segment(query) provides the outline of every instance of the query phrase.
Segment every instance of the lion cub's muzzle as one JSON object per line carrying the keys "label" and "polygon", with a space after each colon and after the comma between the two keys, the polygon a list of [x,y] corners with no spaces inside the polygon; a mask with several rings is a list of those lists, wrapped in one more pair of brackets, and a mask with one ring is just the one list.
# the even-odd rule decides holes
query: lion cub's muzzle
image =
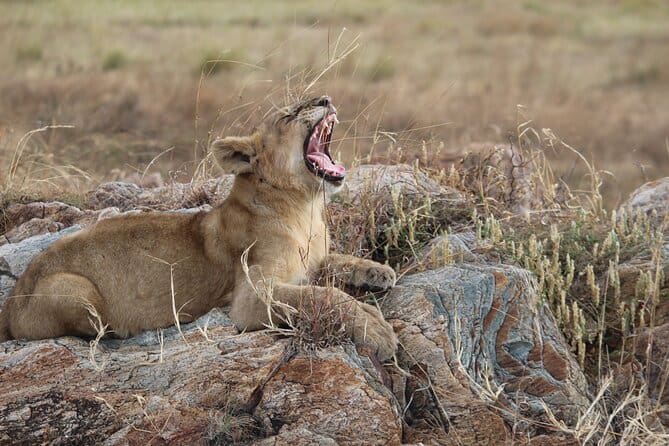
{"label": "lion cub's muzzle", "polygon": [[311,131],[307,136],[304,143],[304,158],[306,166],[311,172],[329,182],[338,185],[342,183],[346,174],[346,169],[342,166],[334,162],[330,153],[330,145],[334,128],[338,122],[336,109],[328,96],[319,99],[315,106],[326,108],[324,115],[313,127]]}

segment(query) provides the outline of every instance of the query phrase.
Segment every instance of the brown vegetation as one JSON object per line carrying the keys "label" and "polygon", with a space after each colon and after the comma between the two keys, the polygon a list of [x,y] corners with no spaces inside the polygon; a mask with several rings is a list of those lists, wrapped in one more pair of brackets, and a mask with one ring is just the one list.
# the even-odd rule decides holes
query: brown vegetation
{"label": "brown vegetation", "polygon": [[[328,93],[337,99],[343,124],[338,147],[345,161],[361,158],[388,159],[388,148],[402,148],[401,157],[410,161],[427,140],[427,150],[457,151],[476,141],[505,142],[521,122],[532,119],[534,128],[550,127],[597,165],[615,175],[603,178],[605,202],[615,204],[643,180],[661,175],[669,164],[666,144],[669,67],[663,54],[669,38],[666,27],[669,10],[661,1],[550,2],[534,0],[519,2],[407,2],[265,3],[251,7],[236,3],[190,2],[186,5],[146,1],[120,7],[114,2],[76,4],[63,0],[44,4],[21,2],[4,5],[0,31],[4,44],[0,50],[0,158],[6,167],[22,134],[49,124],[72,124],[73,129],[50,129],[34,135],[26,146],[20,171],[34,181],[49,180],[49,187],[66,177],[67,187],[81,190],[104,179],[120,178],[145,169],[182,180],[191,178],[213,132],[243,133],[256,120],[251,116],[273,104],[285,104],[286,90],[298,91],[348,48],[356,50],[321,77],[310,89],[316,93]],[[584,172],[571,156],[557,156],[557,174],[580,186]]]}

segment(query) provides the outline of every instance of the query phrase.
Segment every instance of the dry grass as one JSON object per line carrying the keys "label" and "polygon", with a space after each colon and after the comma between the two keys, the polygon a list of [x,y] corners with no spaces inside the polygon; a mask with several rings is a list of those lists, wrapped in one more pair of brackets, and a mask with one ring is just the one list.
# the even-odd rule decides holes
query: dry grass
{"label": "dry grass", "polygon": [[249,415],[240,411],[235,409],[234,405],[227,403],[210,415],[210,422],[207,434],[210,445],[248,444],[252,440],[257,439],[258,429],[257,422]]}

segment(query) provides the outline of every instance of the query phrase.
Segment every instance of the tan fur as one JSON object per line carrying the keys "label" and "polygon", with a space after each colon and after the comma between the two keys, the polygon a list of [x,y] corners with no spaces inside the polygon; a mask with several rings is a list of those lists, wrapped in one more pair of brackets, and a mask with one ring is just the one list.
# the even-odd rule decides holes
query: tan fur
{"label": "tan fur", "polygon": [[[221,206],[207,213],[190,214],[156,213],[117,217],[101,221],[87,229],[58,241],[34,259],[17,283],[0,314],[0,339],[40,339],[70,334],[90,336],[96,333],[88,319],[94,310],[117,336],[126,337],[147,330],[175,324],[172,299],[182,322],[193,320],[215,307],[231,305],[230,316],[240,330],[260,330],[268,321],[267,306],[255,294],[251,285],[259,286],[261,277],[271,278],[273,299],[297,308],[309,299],[332,299],[344,307],[347,315],[346,329],[356,343],[371,346],[382,360],[393,355],[397,342],[391,327],[375,307],[359,302],[340,290],[309,285],[324,267],[328,266],[352,285],[385,289],[394,285],[395,275],[392,269],[378,263],[349,256],[328,255],[329,239],[323,216],[324,205],[323,190],[336,187],[308,171],[303,161],[303,142],[313,126],[327,111],[318,99],[303,102],[283,111],[279,119],[263,126],[253,136],[218,139],[212,146],[212,152],[222,168],[237,175],[230,195]],[[244,274],[240,258],[251,245],[247,262],[251,268],[250,279]]]}

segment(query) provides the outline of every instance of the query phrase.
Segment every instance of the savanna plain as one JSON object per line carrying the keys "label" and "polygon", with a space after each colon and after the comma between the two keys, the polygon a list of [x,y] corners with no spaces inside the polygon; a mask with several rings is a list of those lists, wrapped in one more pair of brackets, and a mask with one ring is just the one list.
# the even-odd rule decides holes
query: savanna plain
{"label": "savanna plain", "polygon": [[[37,200],[54,199],[85,208],[87,192],[102,182],[160,175],[164,182],[202,180],[219,175],[206,150],[215,136],[247,134],[269,111],[304,97],[330,94],[339,111],[340,123],[333,136],[332,154],[349,167],[367,163],[408,164],[441,184],[467,193],[467,206],[436,212],[428,196],[410,206],[397,196],[391,204],[366,196],[358,209],[345,208],[334,199],[328,216],[338,249],[390,263],[402,275],[420,268],[412,259],[434,236],[469,229],[504,261],[535,272],[543,302],[549,306],[588,379],[599,411],[590,411],[569,433],[578,439],[600,438],[602,444],[667,444],[669,435],[658,421],[668,397],[664,387],[652,391],[644,379],[610,400],[612,373],[636,355],[636,338],[669,321],[666,219],[617,209],[635,188],[669,173],[669,3],[649,0],[550,1],[540,0],[271,2],[67,1],[0,1],[0,208]],[[466,152],[495,144],[508,148],[519,157],[533,202],[519,213],[504,201],[510,194],[487,195],[499,178],[479,158],[468,172],[459,161]],[[669,374],[666,362],[652,364],[646,355],[645,373]],[[634,270],[622,266],[635,261],[645,265]],[[447,252],[438,262],[453,263]],[[5,232],[5,221],[0,219],[0,236]]]}

